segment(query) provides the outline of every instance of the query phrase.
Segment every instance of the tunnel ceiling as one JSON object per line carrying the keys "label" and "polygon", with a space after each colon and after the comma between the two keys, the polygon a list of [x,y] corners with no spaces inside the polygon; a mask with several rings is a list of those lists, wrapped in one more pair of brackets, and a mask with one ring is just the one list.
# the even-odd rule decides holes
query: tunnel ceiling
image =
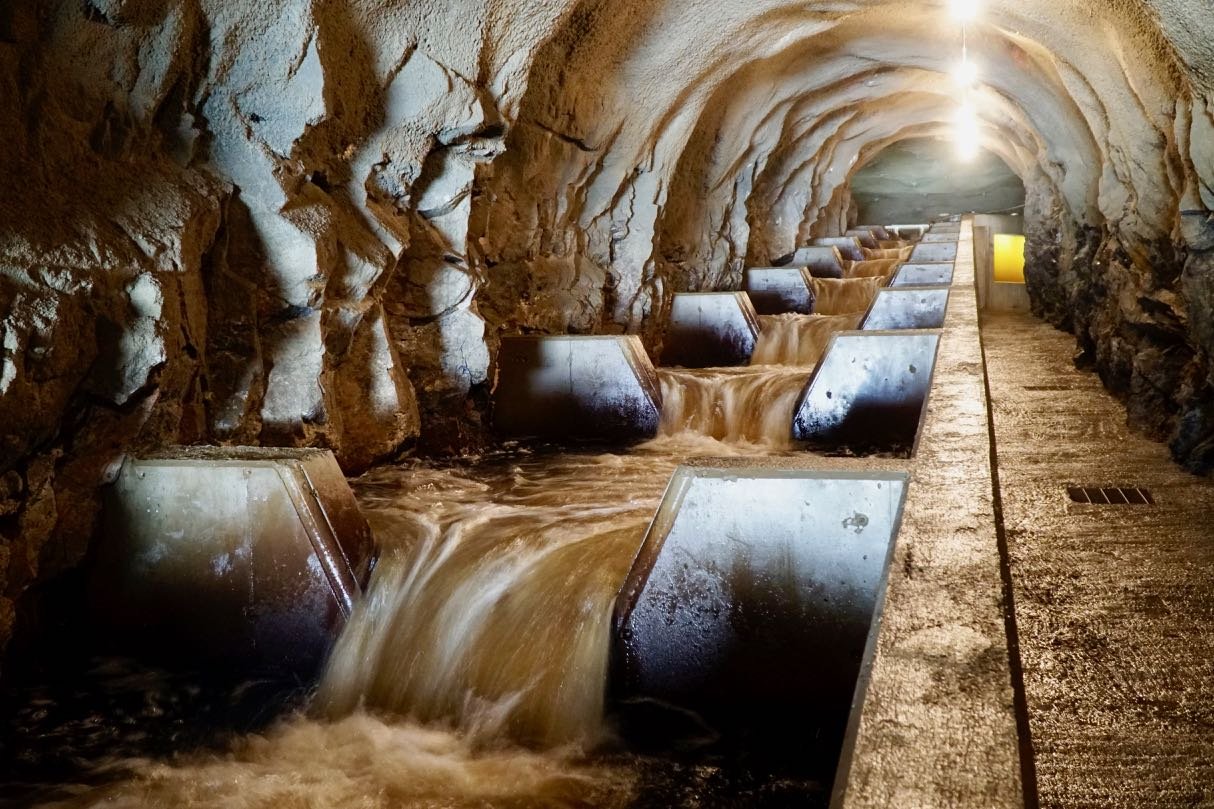
{"label": "tunnel ceiling", "polygon": [[1021,215],[1025,199],[1025,189],[1021,180],[998,155],[984,150],[968,161],[958,160],[956,144],[949,138],[904,139],[886,148],[851,177],[850,189],[858,221],[895,223],[928,221],[943,214],[983,213]]}
{"label": "tunnel ceiling", "polygon": [[[20,535],[74,541],[92,512],[62,518],[54,500],[94,479],[116,449],[136,442],[215,441],[332,446],[347,469],[361,468],[412,441],[443,451],[479,444],[499,335],[520,332],[639,332],[652,348],[673,291],[737,287],[741,269],[849,224],[851,177],[885,148],[906,139],[948,136],[959,98],[949,72],[960,56],[961,29],[944,2],[495,1],[101,0],[13,0],[0,11],[0,166],[9,186],[0,205],[0,300],[5,316],[0,381],[5,511]],[[981,76],[973,97],[982,139],[1025,183],[1030,289],[1038,313],[1075,332],[1114,390],[1142,392],[1142,426],[1178,443],[1178,458],[1214,456],[1214,418],[1197,406],[1210,386],[1208,355],[1214,348],[1214,290],[1208,253],[1214,239],[1214,25],[1207,0],[986,0],[966,39]],[[38,576],[36,560],[16,580]]]}

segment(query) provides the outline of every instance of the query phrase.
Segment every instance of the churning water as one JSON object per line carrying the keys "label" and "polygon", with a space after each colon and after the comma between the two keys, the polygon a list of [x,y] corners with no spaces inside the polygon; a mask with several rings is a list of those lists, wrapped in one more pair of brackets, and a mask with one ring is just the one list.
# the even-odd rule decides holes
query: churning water
{"label": "churning water", "polygon": [[791,447],[791,426],[795,408],[812,370],[824,353],[832,335],[839,331],[856,329],[862,313],[839,315],[801,315],[793,314],[760,316],[761,330],[749,366],[699,369],[658,368],[663,400],[660,432],[664,437],[689,433],[701,435],[727,442],[762,445],[773,451]]}
{"label": "churning water", "polygon": [[687,765],[623,752],[604,713],[612,606],[674,467],[689,455],[767,454],[765,446],[729,444],[686,434],[645,443],[626,455],[603,453],[519,454],[436,467],[420,463],[376,469],[355,482],[356,493],[384,549],[369,588],[335,648],[322,681],[306,709],[263,732],[234,738],[223,752],[191,752],[168,759],[112,758],[95,763],[104,784],[61,789],[55,807],[341,807],[550,807],[682,805],[707,789],[757,800],[777,789],[815,795],[815,783],[718,784],[724,769],[708,761]]}
{"label": "churning water", "polygon": [[791,443],[791,426],[795,407],[809,376],[809,369],[792,367],[750,366],[734,368],[689,369],[658,369],[663,401],[660,430],[662,435],[697,434],[732,443],[748,443],[764,445],[773,450],[787,448]]}
{"label": "churning water", "polygon": [[856,329],[863,313],[831,315],[803,315],[789,314],[760,316],[761,331],[751,361],[751,366],[779,365],[813,368],[825,351],[831,336],[839,331]]}
{"label": "churning water", "polygon": [[366,598],[340,639],[316,699],[317,712],[340,717],[362,706],[428,723],[448,722],[473,738],[507,738],[547,747],[569,744],[592,746],[603,740],[602,717],[612,605],[673,465],[669,455],[642,452],[631,455],[568,455],[497,465],[466,475],[431,469],[383,469],[362,480],[359,489],[375,520],[376,536],[392,536]]}
{"label": "churning water", "polygon": [[653,758],[627,752],[613,734],[606,698],[613,603],[676,464],[689,456],[768,455],[789,451],[793,407],[831,333],[855,326],[856,315],[766,317],[755,366],[725,369],[660,369],[664,405],[660,437],[626,453],[513,453],[439,466],[418,462],[373,470],[353,484],[383,551],[366,594],[339,638],[321,682],[304,708],[258,733],[238,735],[219,747],[161,757],[120,754],[93,759],[87,785],[57,787],[53,806],[309,808],[468,807],[699,806],[709,796],[743,805],[777,801],[811,805],[825,801],[824,785],[736,772],[709,759]]}

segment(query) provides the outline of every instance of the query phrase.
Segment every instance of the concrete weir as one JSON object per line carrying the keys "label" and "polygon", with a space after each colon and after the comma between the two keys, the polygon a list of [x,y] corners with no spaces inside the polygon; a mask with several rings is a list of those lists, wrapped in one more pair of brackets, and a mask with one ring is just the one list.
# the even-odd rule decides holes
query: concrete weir
{"label": "concrete weir", "polygon": [[850,712],[862,699],[861,669],[870,647],[907,485],[905,472],[814,470],[797,460],[704,459],[676,469],[616,602],[612,692],[622,701],[644,701],[695,714],[718,733],[742,733],[759,746],[783,746],[785,755],[795,751],[799,767],[820,756],[827,781],[833,774]]}
{"label": "concrete weir", "polygon": [[957,259],[958,246],[955,239],[949,239],[948,241],[935,243],[921,242],[914,248],[910,260],[914,262],[953,262]]}
{"label": "concrete weir", "polygon": [[792,253],[774,262],[776,266],[784,267],[789,266],[806,267],[814,277],[825,278],[839,278],[843,276],[844,267],[843,258],[838,249],[834,247],[811,246],[799,248]]}
{"label": "concrete weir", "polygon": [[100,631],[119,648],[188,666],[204,663],[283,670],[303,675],[318,668],[367,581],[375,552],[370,531],[330,450],[245,447],[181,447],[124,459],[113,483],[107,486],[97,561],[90,580],[90,602]]}
{"label": "concrete weir", "polygon": [[865,257],[860,241],[851,235],[842,237],[825,237],[813,239],[813,246],[828,246],[837,248],[844,258],[851,261],[864,261]]}
{"label": "concrete weir", "polygon": [[852,229],[845,232],[844,237],[853,237],[857,239],[863,248],[878,249],[880,246],[877,236],[871,230],[865,229]]}
{"label": "concrete weir", "polygon": [[891,232],[885,226],[877,225],[859,225],[854,229],[869,231],[877,241],[890,241],[897,238],[896,234]]}
{"label": "concrete weir", "polygon": [[920,329],[938,329],[943,327],[950,289],[946,286],[930,287],[887,288],[878,290],[872,305],[861,324],[859,329],[867,331]]}
{"label": "concrete weir", "polygon": [[812,289],[812,277],[809,270],[802,265],[776,268],[748,268],[744,275],[744,291],[748,294],[756,312],[762,315],[794,313],[799,314],[812,314],[814,310],[814,295]]}
{"label": "concrete weir", "polygon": [[923,262],[921,263],[906,263],[899,268],[890,282],[890,287],[939,286],[952,284],[955,265],[951,262]]}
{"label": "concrete weir", "polygon": [[673,298],[669,322],[661,355],[662,365],[693,368],[745,365],[752,355],[760,329],[757,313],[746,292],[711,292],[707,293],[676,293]]}
{"label": "concrete weir", "polygon": [[807,383],[794,414],[792,436],[822,450],[847,449],[857,451],[899,451],[913,454],[931,382],[940,332],[933,330],[839,332],[832,336],[822,360]]}
{"label": "concrete weir", "polygon": [[924,233],[928,232],[930,226],[926,224],[891,224],[885,226],[886,230],[901,239],[916,240],[920,239]]}
{"label": "concrete weir", "polygon": [[504,436],[618,442],[651,438],[657,434],[660,418],[661,392],[654,369],[638,336],[527,335],[502,337],[498,358],[498,376],[493,393],[495,429]]}
{"label": "concrete weir", "polygon": [[953,243],[957,241],[957,233],[930,231],[921,238],[921,243],[925,244],[942,243]]}

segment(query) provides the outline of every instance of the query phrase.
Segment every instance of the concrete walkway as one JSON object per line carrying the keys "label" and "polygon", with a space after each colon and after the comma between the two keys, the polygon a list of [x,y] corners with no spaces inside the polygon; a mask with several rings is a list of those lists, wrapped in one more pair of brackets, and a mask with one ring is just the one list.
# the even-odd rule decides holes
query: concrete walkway
{"label": "concrete walkway", "polygon": [[[1005,628],[1005,603],[994,508],[989,425],[979,336],[971,227],[968,222],[961,227],[953,281],[930,394],[916,452],[909,464],[911,480],[889,572],[884,607],[875,640],[875,653],[852,746],[846,745],[833,805],[839,809],[1018,809],[1024,805],[1013,687]],[[890,461],[874,457],[855,462],[888,465]]]}
{"label": "concrete walkway", "polygon": [[[1128,431],[1124,408],[1104,390],[1095,374],[1079,372],[1072,366],[1073,338],[1026,316],[985,315],[981,330],[989,382],[998,477],[1040,805],[1046,807],[1171,807],[1214,806],[1214,483],[1187,474],[1171,462],[1165,447]],[[1067,485],[1149,487],[1154,506],[1098,506],[1071,502]]]}

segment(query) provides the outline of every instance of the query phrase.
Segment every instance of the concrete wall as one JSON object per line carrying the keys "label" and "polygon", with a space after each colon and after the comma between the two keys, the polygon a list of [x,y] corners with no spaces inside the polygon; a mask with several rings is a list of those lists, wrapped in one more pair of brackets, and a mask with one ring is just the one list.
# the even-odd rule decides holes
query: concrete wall
{"label": "concrete wall", "polygon": [[994,263],[993,234],[998,233],[1016,233],[1018,228],[1022,230],[1023,220],[1018,217],[1003,216],[999,217],[974,217],[975,270],[977,282],[979,306],[982,310],[1014,312],[1029,312],[1031,307],[1027,285],[994,281]]}

